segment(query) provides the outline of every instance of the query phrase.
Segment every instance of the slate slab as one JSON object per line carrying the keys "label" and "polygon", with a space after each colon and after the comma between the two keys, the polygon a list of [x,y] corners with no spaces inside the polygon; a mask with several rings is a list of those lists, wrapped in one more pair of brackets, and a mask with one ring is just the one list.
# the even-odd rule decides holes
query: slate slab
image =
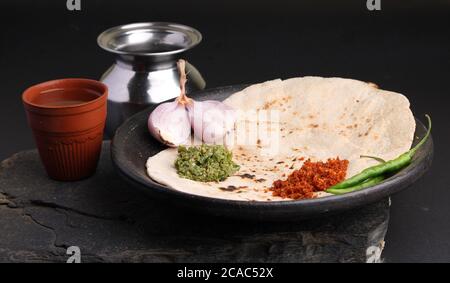
{"label": "slate slab", "polygon": [[389,200],[337,215],[305,221],[293,221],[284,223],[246,222],[195,214],[151,199],[120,179],[112,167],[109,152],[109,142],[104,142],[101,159],[96,175],[83,181],[66,183],[54,181],[47,178],[35,150],[21,152],[2,162],[0,168],[0,262],[65,262],[69,256],[65,253],[68,247],[77,246],[81,249],[81,262],[368,262],[379,262],[389,218]]}

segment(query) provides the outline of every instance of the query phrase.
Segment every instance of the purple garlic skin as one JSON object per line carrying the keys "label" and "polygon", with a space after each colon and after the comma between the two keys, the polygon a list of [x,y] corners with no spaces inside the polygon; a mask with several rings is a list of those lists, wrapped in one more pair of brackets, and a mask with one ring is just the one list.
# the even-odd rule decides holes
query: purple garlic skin
{"label": "purple garlic skin", "polygon": [[194,134],[197,138],[206,143],[215,143],[223,139],[225,135],[233,130],[236,119],[236,112],[229,106],[221,102],[212,100],[206,101],[196,101],[186,96],[186,91],[185,86],[187,79],[185,69],[185,60],[181,59],[176,63],[180,74],[180,96],[173,102],[169,102],[163,103],[156,107],[150,115],[148,121],[148,128],[153,137],[163,144],[172,147],[176,147],[180,145],[187,144],[191,141],[191,127],[194,131]]}
{"label": "purple garlic skin", "polygon": [[194,101],[188,105],[187,105],[191,126],[194,131],[194,134],[197,138],[206,143],[215,143],[223,141],[224,136],[231,132],[233,130],[236,119],[236,113],[233,108],[219,101],[210,100],[206,101]]}
{"label": "purple garlic skin", "polygon": [[191,133],[191,125],[188,113],[186,107],[182,104],[175,100],[176,101],[163,103],[156,107],[149,116],[148,123],[148,128],[153,137],[165,145],[172,147],[176,147],[180,145],[186,144],[190,141]]}

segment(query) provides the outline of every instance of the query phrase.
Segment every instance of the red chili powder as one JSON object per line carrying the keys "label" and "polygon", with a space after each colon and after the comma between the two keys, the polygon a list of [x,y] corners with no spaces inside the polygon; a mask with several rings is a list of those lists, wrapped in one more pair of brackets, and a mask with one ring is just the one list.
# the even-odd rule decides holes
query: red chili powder
{"label": "red chili powder", "polygon": [[349,162],[348,160],[341,160],[337,157],[336,159],[329,159],[325,162],[311,162],[311,159],[306,160],[301,168],[292,172],[286,180],[279,180],[275,181],[269,190],[272,191],[272,196],[278,196],[283,198],[300,199],[314,198],[314,192],[323,191],[332,186],[344,180],[345,178]]}

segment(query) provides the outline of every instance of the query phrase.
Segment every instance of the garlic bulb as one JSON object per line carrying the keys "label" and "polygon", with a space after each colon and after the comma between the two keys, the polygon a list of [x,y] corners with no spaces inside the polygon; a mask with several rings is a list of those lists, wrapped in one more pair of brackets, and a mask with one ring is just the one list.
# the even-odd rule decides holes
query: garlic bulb
{"label": "garlic bulb", "polygon": [[187,107],[189,114],[191,125],[194,131],[194,135],[199,139],[207,143],[214,143],[218,142],[227,134],[233,130],[236,117],[235,111],[230,106],[218,101],[209,100],[200,102],[196,101],[187,105]]}
{"label": "garlic bulb", "polygon": [[186,85],[185,60],[179,60],[177,64],[180,74],[180,86],[181,92],[179,97],[174,101],[160,104],[149,116],[148,125],[149,131],[157,140],[166,145],[174,147],[179,145],[186,144],[190,141],[191,133],[192,128],[196,137],[206,143],[214,143],[223,137],[233,129],[236,118],[235,111],[230,107],[221,102],[212,100],[204,101],[196,101],[186,96],[185,83]]}

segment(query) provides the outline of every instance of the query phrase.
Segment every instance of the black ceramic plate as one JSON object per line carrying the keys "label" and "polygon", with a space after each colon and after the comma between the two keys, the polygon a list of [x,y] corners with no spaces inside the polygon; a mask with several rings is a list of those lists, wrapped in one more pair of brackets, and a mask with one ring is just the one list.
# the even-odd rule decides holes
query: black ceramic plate
{"label": "black ceramic plate", "polygon": [[[285,201],[259,202],[250,202],[218,199],[188,194],[166,187],[155,182],[147,176],[145,165],[148,158],[166,148],[151,138],[147,128],[147,119],[154,106],[153,106],[128,119],[117,131],[113,140],[111,150],[113,162],[121,175],[133,185],[154,197],[188,209],[192,209],[206,213],[216,215],[253,219],[273,220],[278,221],[307,218],[323,214],[337,212],[368,204],[389,196],[409,186],[419,178],[430,166],[432,161],[433,145],[431,137],[417,153],[412,163],[400,172],[376,186],[359,191],[342,195],[314,199]],[[212,89],[199,92],[193,96],[202,101],[208,99],[222,100],[246,86],[240,85]],[[420,138],[425,134],[425,126],[416,119],[417,124],[415,135]]]}

